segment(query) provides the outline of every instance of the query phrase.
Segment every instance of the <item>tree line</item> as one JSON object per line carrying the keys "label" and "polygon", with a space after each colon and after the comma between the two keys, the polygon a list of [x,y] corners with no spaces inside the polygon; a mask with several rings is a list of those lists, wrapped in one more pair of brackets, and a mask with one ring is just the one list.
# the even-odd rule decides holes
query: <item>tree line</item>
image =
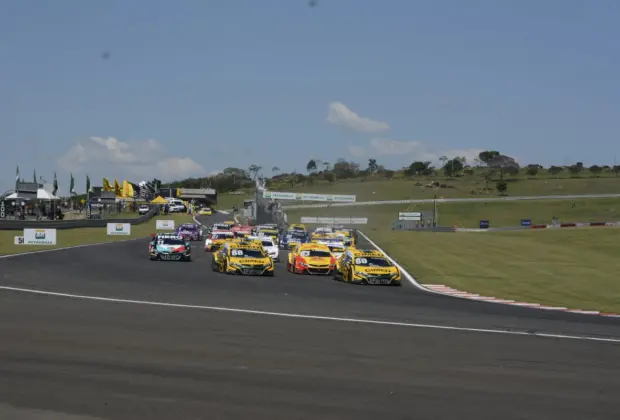
{"label": "tree line", "polygon": [[471,163],[463,156],[448,157],[443,155],[439,160],[440,166],[435,166],[431,161],[414,161],[408,166],[397,169],[388,169],[373,158],[369,158],[364,169],[359,163],[341,158],[333,162],[317,159],[310,159],[307,163],[304,172],[282,172],[278,166],[267,168],[255,164],[246,169],[230,167],[216,175],[205,177],[185,179],[168,184],[175,187],[194,188],[210,187],[220,192],[229,192],[245,188],[252,188],[257,178],[266,178],[268,186],[275,183],[285,183],[293,187],[300,184],[311,184],[321,180],[331,183],[341,180],[359,178],[363,180],[369,177],[381,177],[388,180],[400,175],[407,179],[435,177],[443,175],[451,179],[467,176],[479,175],[485,179],[485,188],[491,189],[492,182],[499,193],[506,193],[508,186],[506,180],[519,174],[524,174],[528,177],[535,177],[544,172],[554,176],[566,173],[576,178],[586,171],[597,177],[606,172],[620,174],[620,165],[594,165],[587,167],[581,162],[564,166],[552,165],[546,168],[538,164],[531,164],[521,167],[514,158],[494,150],[482,151]]}

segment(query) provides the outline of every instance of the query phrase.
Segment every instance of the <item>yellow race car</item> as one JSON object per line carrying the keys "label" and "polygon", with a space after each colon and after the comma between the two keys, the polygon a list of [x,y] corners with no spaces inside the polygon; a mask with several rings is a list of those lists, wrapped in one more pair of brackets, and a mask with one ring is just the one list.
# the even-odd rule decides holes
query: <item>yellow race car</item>
{"label": "yellow race car", "polygon": [[211,252],[216,251],[222,247],[226,242],[231,241],[235,238],[233,232],[229,231],[221,231],[215,230],[205,239],[205,252]]}
{"label": "yellow race car", "polygon": [[263,248],[262,243],[260,240],[253,239],[246,237],[236,237],[231,241],[232,243],[244,245],[249,246],[254,246],[258,248]]}
{"label": "yellow race car", "polygon": [[212,215],[212,209],[208,207],[203,207],[198,211],[198,215],[201,215],[208,216]]}
{"label": "yellow race car", "polygon": [[333,235],[338,236],[342,236],[343,238],[343,242],[346,247],[355,246],[355,237],[353,234],[352,230],[338,230],[333,233]]}
{"label": "yellow race car", "polygon": [[253,244],[249,245],[232,242],[228,242],[217,252],[213,254],[211,264],[212,270],[218,272],[229,274],[251,275],[262,276],[274,276],[275,270],[275,265],[273,261],[265,252],[261,245],[260,248]]}
{"label": "yellow race car", "polygon": [[290,230],[293,230],[302,232],[307,233],[307,229],[305,225],[303,224],[291,224],[289,227]]}
{"label": "yellow race car", "polygon": [[287,270],[296,274],[328,275],[332,273],[336,264],[336,260],[332,254],[328,246],[316,243],[303,243],[295,246],[288,254]]}
{"label": "yellow race car", "polygon": [[351,283],[371,285],[387,285],[402,286],[401,271],[386,258],[386,256],[377,250],[359,249],[350,248],[337,260],[336,267],[334,271],[334,279]]}

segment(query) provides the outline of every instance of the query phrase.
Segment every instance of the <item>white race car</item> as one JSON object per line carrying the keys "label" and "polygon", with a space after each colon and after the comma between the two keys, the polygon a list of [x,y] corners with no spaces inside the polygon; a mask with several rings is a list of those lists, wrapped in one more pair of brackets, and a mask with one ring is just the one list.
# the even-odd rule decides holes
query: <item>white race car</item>
{"label": "white race car", "polygon": [[261,241],[263,247],[267,253],[274,261],[278,262],[280,261],[279,256],[279,248],[277,244],[274,239],[268,236],[249,236],[248,239],[251,240]]}
{"label": "white race car", "polygon": [[318,243],[322,244],[327,245],[335,259],[338,260],[346,250],[344,242],[340,239],[333,239],[331,238],[326,240],[318,241]]}

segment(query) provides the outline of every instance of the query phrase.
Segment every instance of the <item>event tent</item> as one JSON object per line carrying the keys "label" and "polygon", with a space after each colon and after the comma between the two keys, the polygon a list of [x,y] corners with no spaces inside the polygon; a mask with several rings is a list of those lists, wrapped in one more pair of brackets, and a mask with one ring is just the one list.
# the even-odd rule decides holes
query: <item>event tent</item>
{"label": "event tent", "polygon": [[158,196],[149,203],[152,204],[168,204],[168,201],[162,197],[160,196]]}
{"label": "event tent", "polygon": [[[48,201],[55,200],[60,200],[60,197],[58,197],[54,195],[42,188],[37,189],[37,199],[40,200],[44,200]],[[15,192],[3,198],[6,200],[11,200],[18,199],[18,195],[17,192]]]}

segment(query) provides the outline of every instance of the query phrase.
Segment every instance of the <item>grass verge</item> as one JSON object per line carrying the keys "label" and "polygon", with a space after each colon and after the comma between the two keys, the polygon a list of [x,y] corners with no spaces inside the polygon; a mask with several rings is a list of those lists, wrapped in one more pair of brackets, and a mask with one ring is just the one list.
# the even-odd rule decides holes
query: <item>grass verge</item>
{"label": "grass verge", "polygon": [[620,283],[616,275],[620,270],[620,261],[617,257],[617,240],[619,232],[617,228],[582,228],[576,229],[483,233],[444,233],[389,231],[368,231],[369,236],[402,265],[422,284],[444,284],[458,289],[483,295],[578,309],[596,310],[620,313]]}
{"label": "grass verge", "polygon": [[120,241],[135,238],[146,237],[155,232],[156,220],[174,220],[176,226],[180,223],[188,223],[192,221],[192,216],[185,214],[176,214],[165,216],[158,216],[142,224],[131,226],[131,235],[127,236],[108,236],[106,227],[96,228],[82,228],[63,230],[57,230],[57,245],[53,246],[46,246],[14,245],[14,237],[23,234],[19,231],[0,231],[0,255],[14,254],[26,252],[74,246],[78,245],[99,243]]}
{"label": "grass verge", "polygon": [[[620,282],[616,279],[620,268],[620,262],[617,258],[617,244],[620,231],[616,228],[591,228],[475,233],[445,233],[398,231],[391,230],[391,223],[406,206],[377,205],[360,207],[288,210],[289,223],[297,222],[301,216],[356,216],[369,218],[369,225],[359,227],[374,241],[407,269],[420,283],[441,284],[483,295],[578,309],[620,312]],[[615,209],[620,209],[620,199],[592,199],[573,202],[569,200],[478,203],[447,203],[440,206],[442,226],[460,223],[475,228],[481,219],[490,219],[491,226],[518,225],[521,218],[531,218],[534,223],[549,223],[554,215],[564,221],[619,220]]]}

